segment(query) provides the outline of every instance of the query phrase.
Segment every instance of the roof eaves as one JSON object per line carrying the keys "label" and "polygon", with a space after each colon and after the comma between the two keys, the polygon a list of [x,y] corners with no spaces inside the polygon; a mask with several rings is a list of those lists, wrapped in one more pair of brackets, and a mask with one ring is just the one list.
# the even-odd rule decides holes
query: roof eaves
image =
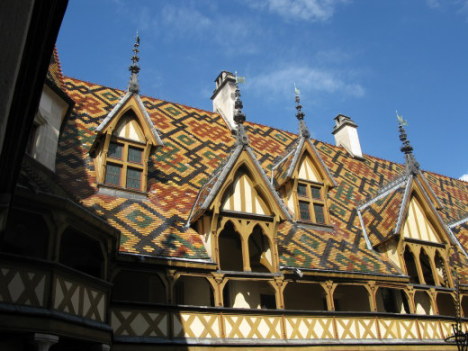
{"label": "roof eaves", "polygon": [[292,220],[292,219],[285,205],[272,185],[268,179],[268,178],[258,162],[253,151],[252,150],[248,145],[246,149],[246,150],[251,157],[255,166],[256,166],[258,171],[261,175],[265,183],[274,197],[279,207],[285,216],[288,220]]}
{"label": "roof eaves", "polygon": [[362,210],[358,209],[357,210],[358,217],[362,228],[362,233],[366,243],[366,245],[369,250],[373,250],[372,243],[371,245],[370,239],[366,230],[366,227],[364,221],[362,217],[361,211]]}
{"label": "roof eaves", "polygon": [[464,223],[467,223],[468,221],[468,216],[465,217],[460,219],[456,221],[449,224],[448,225],[449,228],[451,229]]}
{"label": "roof eaves", "polygon": [[290,178],[292,175],[299,159],[303,146],[305,142],[305,138],[301,136],[295,151],[294,152],[294,156],[290,166],[287,172],[286,179]]}
{"label": "roof eaves", "polygon": [[316,155],[323,168],[327,174],[327,175],[331,180],[333,184],[334,187],[338,186],[338,185],[331,173],[329,169],[326,165],[319,153],[317,149],[310,139],[308,139],[309,144]]}
{"label": "roof eaves", "polygon": [[390,183],[389,184],[378,191],[379,194],[375,197],[364,203],[358,206],[357,209],[359,211],[363,210],[370,206],[379,200],[387,196],[387,195],[401,187],[407,179],[407,177],[403,176]]}
{"label": "roof eaves", "polygon": [[[191,222],[199,218],[203,213],[210,205],[219,190],[225,179],[231,170],[243,149],[243,145],[239,143],[232,152],[228,159],[226,163],[223,167],[221,172],[212,188],[210,190],[207,196],[203,202],[198,209],[196,213],[193,213],[193,211],[196,207],[199,199],[199,195],[198,195],[187,221],[187,225],[190,225]],[[214,179],[217,175],[216,171],[211,179]],[[210,183],[210,179],[205,185],[206,186]],[[203,186],[198,193],[200,193],[203,188]]]}
{"label": "roof eaves", "polygon": [[411,187],[414,180],[413,179],[413,175],[410,175],[407,179],[407,183],[405,189],[404,196],[403,194],[403,199],[400,205],[399,213],[394,231],[394,234],[398,234],[400,232],[403,220],[403,215],[408,202],[411,194]]}
{"label": "roof eaves", "polygon": [[139,106],[144,115],[144,117],[150,129],[153,136],[157,142],[159,146],[164,146],[164,145],[149,115],[139,95],[137,93],[136,95],[136,99]]}

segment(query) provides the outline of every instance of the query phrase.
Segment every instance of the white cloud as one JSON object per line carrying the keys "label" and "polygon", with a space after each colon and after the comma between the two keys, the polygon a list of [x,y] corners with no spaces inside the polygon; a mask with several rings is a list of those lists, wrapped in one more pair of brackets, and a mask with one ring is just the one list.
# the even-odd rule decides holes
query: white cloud
{"label": "white cloud", "polygon": [[268,72],[250,78],[250,85],[258,92],[262,94],[276,95],[290,95],[293,90],[293,83],[295,83],[300,90],[304,92],[308,92],[312,91],[333,94],[339,94],[357,98],[365,95],[365,90],[359,83],[348,81],[346,76],[335,71],[317,68],[304,65],[290,65]]}
{"label": "white cloud", "polygon": [[468,173],[467,173],[463,175],[458,179],[468,182]]}
{"label": "white cloud", "polygon": [[438,0],[426,0],[427,5],[431,8],[436,8],[440,7],[440,1]]}
{"label": "white cloud", "polygon": [[[221,13],[216,7],[210,6],[204,7],[203,11],[199,10],[196,2],[187,2],[185,5],[169,3],[163,6],[157,17],[153,17],[149,26],[157,33],[165,39],[171,41],[181,37],[188,38],[206,43],[213,44],[222,49],[224,54],[228,55],[233,54],[251,54],[256,53],[260,50],[257,44],[259,38],[264,38],[267,34],[267,29],[261,27],[256,21],[245,18],[234,17],[228,13]],[[147,13],[140,13],[139,22],[147,22]]]}
{"label": "white cloud", "polygon": [[300,20],[314,22],[318,22],[325,21],[332,17],[335,11],[337,5],[348,2],[348,0],[260,0],[253,2],[249,2],[252,7],[259,9],[265,9],[282,17],[287,20]]}

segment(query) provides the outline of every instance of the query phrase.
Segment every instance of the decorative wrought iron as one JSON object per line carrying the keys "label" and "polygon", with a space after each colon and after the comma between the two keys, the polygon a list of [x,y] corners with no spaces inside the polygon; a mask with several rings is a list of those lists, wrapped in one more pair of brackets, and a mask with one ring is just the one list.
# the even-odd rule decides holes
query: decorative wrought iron
{"label": "decorative wrought iron", "polygon": [[468,351],[468,332],[464,332],[462,328],[461,317],[461,307],[460,290],[460,286],[459,277],[456,273],[456,290],[455,301],[456,319],[456,323],[452,324],[453,334],[444,340],[447,342],[452,343],[456,343],[457,347],[459,351]]}

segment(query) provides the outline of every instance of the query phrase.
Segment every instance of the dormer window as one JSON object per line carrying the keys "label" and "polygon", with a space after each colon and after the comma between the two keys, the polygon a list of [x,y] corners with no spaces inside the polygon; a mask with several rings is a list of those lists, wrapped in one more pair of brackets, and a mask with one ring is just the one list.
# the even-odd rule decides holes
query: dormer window
{"label": "dormer window", "polygon": [[144,156],[148,147],[142,130],[138,122],[131,112],[122,117],[110,139],[107,150],[107,156],[105,166],[104,184],[139,191],[144,191],[146,186],[143,175],[146,174],[146,164]]}
{"label": "dormer window", "polygon": [[318,184],[306,182],[299,181],[297,185],[298,209],[299,219],[304,221],[308,221],[320,224],[326,224],[325,211],[325,207],[323,191],[323,184]]}

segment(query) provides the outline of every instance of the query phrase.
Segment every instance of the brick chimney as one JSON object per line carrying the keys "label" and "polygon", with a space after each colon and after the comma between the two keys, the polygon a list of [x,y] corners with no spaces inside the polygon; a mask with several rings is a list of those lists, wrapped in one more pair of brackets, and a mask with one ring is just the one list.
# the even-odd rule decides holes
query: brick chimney
{"label": "brick chimney", "polygon": [[337,146],[343,146],[353,157],[358,158],[363,158],[363,156],[357,131],[357,125],[350,117],[340,114],[335,117],[335,125],[332,133],[335,138],[335,142]]}
{"label": "brick chimney", "polygon": [[236,80],[234,74],[226,71],[222,71],[215,80],[216,87],[211,98],[213,102],[213,111],[219,113],[224,119],[231,130],[236,130],[236,124],[234,121],[234,107],[236,84],[235,86]]}

